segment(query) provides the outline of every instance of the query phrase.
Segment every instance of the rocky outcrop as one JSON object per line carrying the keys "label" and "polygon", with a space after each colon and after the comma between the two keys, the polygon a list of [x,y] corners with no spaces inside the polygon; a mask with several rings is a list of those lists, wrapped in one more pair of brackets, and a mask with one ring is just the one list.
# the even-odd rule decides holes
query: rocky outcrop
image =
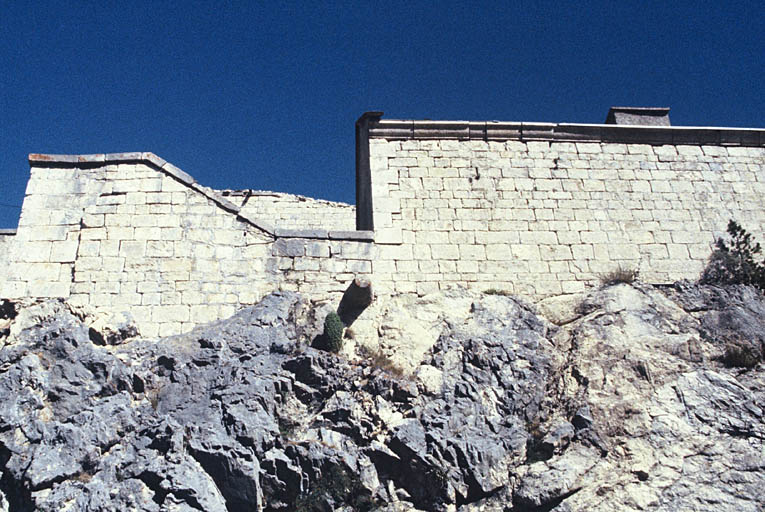
{"label": "rocky outcrop", "polygon": [[[378,350],[401,346],[396,358],[335,355],[309,347],[327,307],[293,293],[276,293],[231,317],[182,335],[160,339],[130,338],[129,318],[89,325],[63,302],[47,302],[17,309],[3,305],[0,334],[0,510],[292,511],[367,510],[488,511],[761,510],[765,503],[760,490],[765,487],[765,380],[762,363],[750,369],[730,368],[723,361],[728,340],[749,339],[755,348],[765,332],[765,299],[747,287],[720,288],[682,284],[668,288],[621,284],[545,304],[540,310],[515,298],[454,292],[402,306],[373,304],[356,319],[360,345],[368,335],[363,325],[390,326],[378,331]],[[395,321],[396,310],[406,310],[409,320]],[[420,340],[402,339],[421,331]]]}

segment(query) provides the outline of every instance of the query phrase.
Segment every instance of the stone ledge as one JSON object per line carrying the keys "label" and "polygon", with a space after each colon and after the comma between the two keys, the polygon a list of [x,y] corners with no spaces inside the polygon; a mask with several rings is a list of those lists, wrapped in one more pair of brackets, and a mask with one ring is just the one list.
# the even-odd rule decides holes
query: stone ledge
{"label": "stone ledge", "polygon": [[275,236],[281,238],[298,238],[321,239],[328,239],[328,231],[321,229],[297,229],[279,228],[277,227],[274,232]]}
{"label": "stone ledge", "polygon": [[383,120],[370,124],[369,137],[393,140],[404,139],[507,140],[528,140],[562,142],[616,142],[654,144],[675,144],[745,146],[765,146],[765,129],[716,127],[654,126],[564,123],[440,121]]}
{"label": "stone ledge", "polygon": [[321,229],[289,229],[276,227],[273,231],[275,237],[282,239],[289,238],[315,239],[320,240],[355,241],[364,242],[374,242],[375,236],[373,231],[329,231]]}
{"label": "stone ledge", "polygon": [[335,240],[362,241],[369,242],[374,242],[374,232],[366,230],[359,230],[355,231],[330,231],[328,235],[330,239]]}
{"label": "stone ledge", "polygon": [[15,229],[0,229],[0,236],[13,236],[17,234],[17,230]]}

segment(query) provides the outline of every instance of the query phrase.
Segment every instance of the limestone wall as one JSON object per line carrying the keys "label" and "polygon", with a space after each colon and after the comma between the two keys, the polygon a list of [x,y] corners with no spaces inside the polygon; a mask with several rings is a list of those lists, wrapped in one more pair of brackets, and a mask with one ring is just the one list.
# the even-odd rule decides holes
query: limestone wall
{"label": "limestone wall", "polygon": [[[497,288],[534,297],[582,291],[587,284],[596,284],[600,276],[619,267],[639,269],[642,278],[651,282],[667,282],[682,278],[697,279],[711,251],[715,237],[723,234],[731,217],[761,240],[765,239],[765,147],[727,147],[723,145],[645,144],[586,142],[461,140],[438,139],[426,132],[418,139],[410,127],[387,136],[384,126],[373,133],[369,146],[376,241],[385,243],[374,263],[375,280],[389,281],[394,291],[423,293],[456,285],[482,289]],[[463,136],[445,132],[451,139]]]}
{"label": "limestone wall", "polygon": [[87,161],[64,161],[72,157],[31,155],[32,168],[18,229],[9,254],[9,273],[0,284],[0,296],[11,298],[26,297],[64,297],[72,304],[98,311],[130,311],[144,336],[167,335],[188,331],[196,325],[232,315],[238,308],[257,302],[264,294],[277,289],[301,289],[318,295],[343,292],[355,275],[371,272],[371,234],[325,230],[281,231],[281,238],[268,222],[257,220],[210,189],[200,186],[189,175],[149,153],[113,156],[91,155],[76,157]]}
{"label": "limestone wall", "polygon": [[15,236],[16,230],[14,229],[4,229],[0,231],[0,283],[4,282],[8,268],[9,256]]}
{"label": "limestone wall", "polygon": [[[425,293],[455,287],[496,288],[533,298],[582,291],[616,268],[639,269],[642,279],[658,283],[697,278],[711,252],[715,237],[724,235],[728,219],[734,219],[761,241],[765,239],[765,130],[508,123],[439,122],[380,120],[378,115],[364,115],[357,125],[357,207],[285,194],[216,191],[200,185],[188,174],[149,152],[108,155],[30,155],[31,173],[16,236],[0,236],[0,298],[59,297],[98,311],[131,311],[144,335],[165,335],[186,331],[200,323],[222,318],[278,289],[300,290],[315,298],[340,295],[356,275],[372,278],[377,293]],[[352,230],[354,220],[371,231]]]}
{"label": "limestone wall", "polygon": [[316,199],[297,195],[264,191],[239,191],[223,190],[221,195],[242,208],[246,213],[255,218],[268,219],[275,227],[293,229],[320,229],[346,231],[355,230],[355,207],[349,204]]}

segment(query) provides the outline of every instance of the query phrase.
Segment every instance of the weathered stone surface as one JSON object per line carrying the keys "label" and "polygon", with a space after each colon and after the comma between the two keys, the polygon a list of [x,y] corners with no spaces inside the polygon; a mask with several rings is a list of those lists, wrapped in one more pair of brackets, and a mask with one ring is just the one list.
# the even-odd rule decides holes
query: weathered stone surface
{"label": "weathered stone surface", "polygon": [[[0,339],[0,502],[7,510],[115,509],[148,510],[383,510],[470,511],[541,510],[560,511],[759,510],[763,507],[765,421],[763,364],[744,372],[727,368],[717,360],[723,345],[706,332],[722,328],[731,335],[760,335],[765,298],[744,287],[719,288],[684,284],[668,289],[620,283],[582,296],[576,318],[558,327],[545,321],[525,302],[509,296],[453,292],[444,296],[369,306],[353,326],[410,313],[402,322],[422,321],[424,337],[435,336],[419,350],[403,350],[412,373],[400,375],[383,359],[337,356],[306,347],[331,303],[313,304],[295,293],[276,293],[228,318],[161,340],[130,338],[117,345],[95,344],[87,326],[63,301],[3,306]],[[377,342],[394,349],[395,336]]]}

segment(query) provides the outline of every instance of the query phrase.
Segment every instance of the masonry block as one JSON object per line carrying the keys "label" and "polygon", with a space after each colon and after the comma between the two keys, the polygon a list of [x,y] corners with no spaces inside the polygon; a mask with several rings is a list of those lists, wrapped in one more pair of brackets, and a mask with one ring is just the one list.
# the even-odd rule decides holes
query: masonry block
{"label": "masonry block", "polygon": [[274,244],[272,254],[275,256],[282,256],[297,257],[305,255],[305,245],[306,241],[302,239],[282,239],[277,240]]}

